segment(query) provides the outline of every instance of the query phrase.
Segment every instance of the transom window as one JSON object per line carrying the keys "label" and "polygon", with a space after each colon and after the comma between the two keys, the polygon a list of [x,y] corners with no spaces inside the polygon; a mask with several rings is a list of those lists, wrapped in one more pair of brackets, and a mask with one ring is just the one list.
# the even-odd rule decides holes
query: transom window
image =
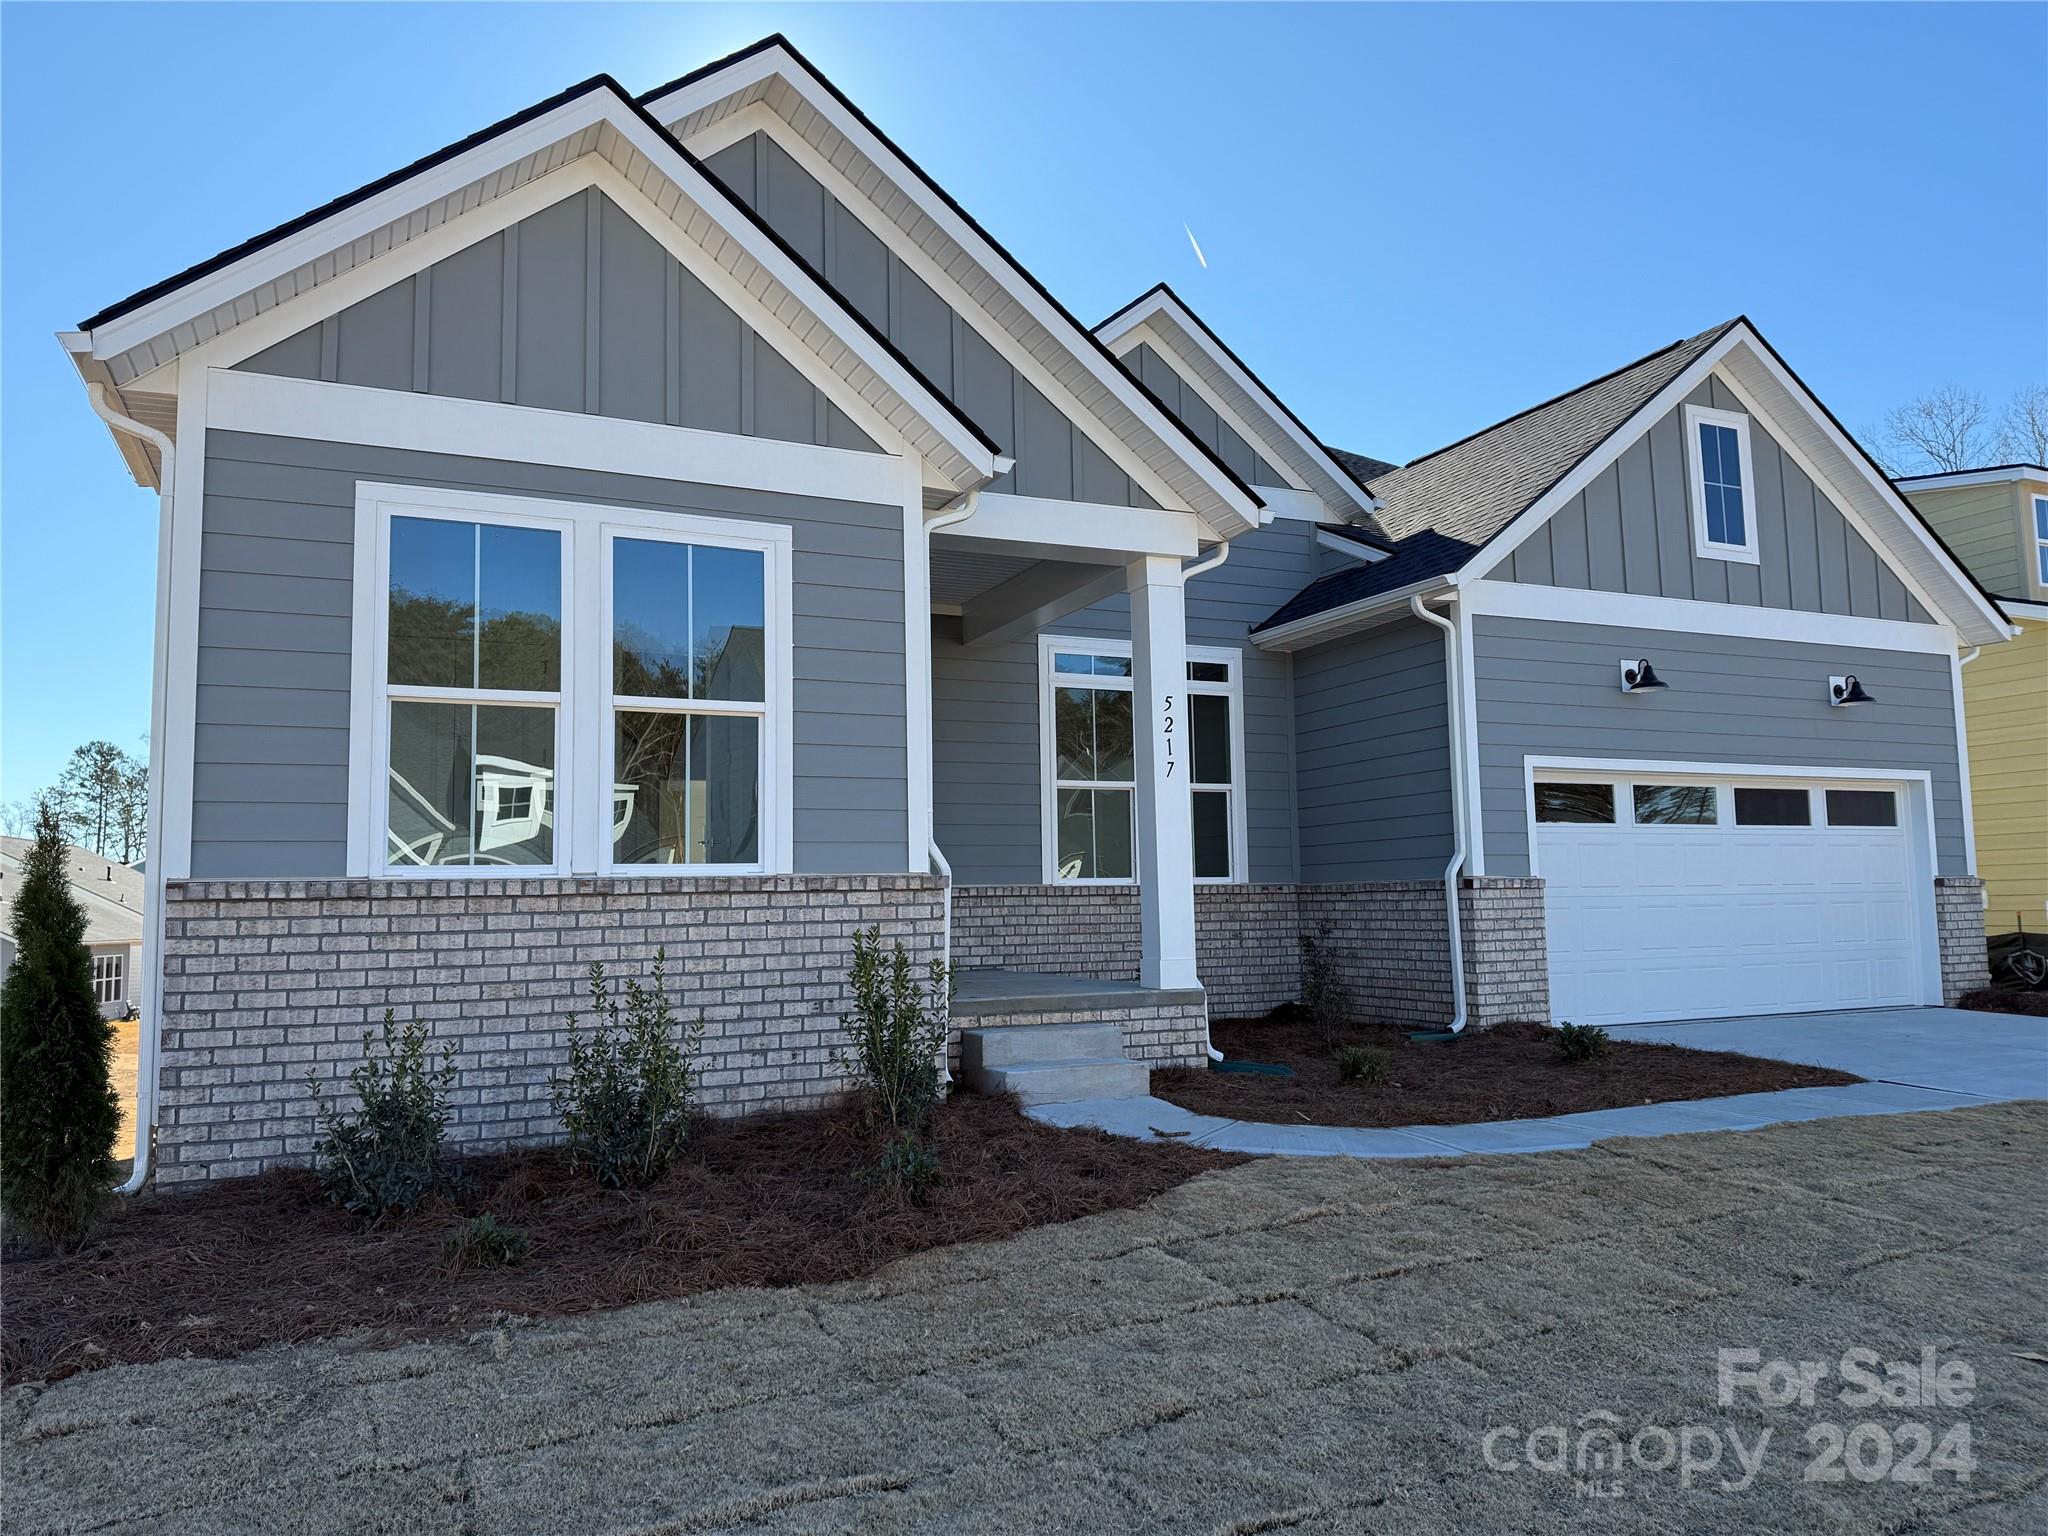
{"label": "transom window", "polygon": [[361,866],[371,873],[438,875],[659,869],[746,874],[787,867],[789,529],[780,525],[462,493],[365,486],[359,493],[358,535],[377,560],[357,607],[358,684],[370,701],[363,755],[352,768],[352,811],[363,827]]}
{"label": "transom window", "polygon": [[1691,495],[1696,553],[1702,557],[1757,563],[1758,551],[1748,416],[1738,413],[1687,405],[1685,413],[1691,469]]}
{"label": "transom window", "polygon": [[2036,581],[2041,587],[2048,588],[2048,496],[2035,495],[2031,500],[2035,549]]}
{"label": "transom window", "polygon": [[[1133,714],[1133,665],[1128,642],[1041,638],[1042,703],[1047,879],[1072,883],[1128,883],[1135,878],[1139,831],[1136,822],[1136,749]],[[1189,647],[1184,708],[1174,711],[1184,746],[1175,763],[1190,785],[1194,873],[1199,882],[1243,880],[1244,844],[1242,707],[1237,652]]]}

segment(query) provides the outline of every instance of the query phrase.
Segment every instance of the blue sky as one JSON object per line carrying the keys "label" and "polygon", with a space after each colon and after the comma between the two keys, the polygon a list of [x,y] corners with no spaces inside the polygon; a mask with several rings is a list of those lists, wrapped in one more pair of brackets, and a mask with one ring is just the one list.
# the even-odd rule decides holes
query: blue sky
{"label": "blue sky", "polygon": [[1956,380],[1999,400],[2048,373],[2048,9],[2038,5],[1418,6],[9,6],[0,10],[0,519],[0,800],[19,800],[53,777],[73,744],[100,736],[138,747],[148,724],[156,501],[130,482],[52,334],[125,294],[600,70],[641,91],[771,31],[782,30],[1089,324],[1165,277],[1328,442],[1401,461],[1737,312],[1747,312],[1852,430],[1926,387]]}

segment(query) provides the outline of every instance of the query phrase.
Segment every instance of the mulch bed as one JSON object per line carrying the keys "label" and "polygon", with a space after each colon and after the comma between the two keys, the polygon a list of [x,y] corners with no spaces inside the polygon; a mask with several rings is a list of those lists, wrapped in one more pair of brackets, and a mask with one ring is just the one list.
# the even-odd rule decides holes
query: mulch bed
{"label": "mulch bed", "polygon": [[1963,1009],[2048,1018],[2048,992],[1991,987],[1963,994],[1957,1005]]}
{"label": "mulch bed", "polygon": [[[323,1200],[310,1172],[285,1169],[184,1194],[143,1197],[119,1210],[82,1250],[54,1257],[8,1257],[5,1265],[4,1380],[54,1379],[108,1364],[233,1355],[260,1347],[356,1333],[377,1345],[468,1331],[497,1319],[581,1313],[733,1286],[785,1286],[862,1277],[906,1255],[947,1244],[996,1240],[1035,1226],[1138,1205],[1202,1172],[1246,1162],[1244,1157],[1173,1144],[1141,1144],[1086,1130],[1061,1130],[1026,1119],[1011,1101],[956,1095],[938,1110],[931,1132],[940,1178],[921,1208],[859,1176],[876,1160],[879,1140],[852,1108],[702,1123],[678,1164],[645,1190],[606,1191],[570,1171],[556,1149],[467,1160],[463,1192],[367,1233]],[[468,1218],[487,1211],[528,1233],[531,1250],[518,1266],[450,1272],[443,1249]]]}
{"label": "mulch bed", "polygon": [[1283,1016],[1259,1021],[1217,1022],[1212,1027],[1212,1042],[1229,1058],[1293,1067],[1293,1078],[1184,1069],[1153,1072],[1152,1094],[1198,1113],[1259,1122],[1371,1127],[1488,1122],[1801,1087],[1851,1084],[1860,1078],[1830,1069],[1665,1044],[1613,1041],[1604,1061],[1570,1063],[1558,1056],[1555,1030],[1535,1023],[1506,1023],[1443,1043],[1411,1043],[1403,1027],[1362,1025],[1338,1043],[1371,1046],[1387,1057],[1389,1081],[1378,1086],[1340,1082],[1332,1050],[1312,1027]]}

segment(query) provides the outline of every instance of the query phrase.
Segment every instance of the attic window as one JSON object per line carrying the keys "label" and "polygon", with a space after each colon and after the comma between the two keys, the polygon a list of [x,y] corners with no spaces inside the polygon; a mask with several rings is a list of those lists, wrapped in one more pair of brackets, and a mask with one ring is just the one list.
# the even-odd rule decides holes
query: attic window
{"label": "attic window", "polygon": [[1688,445],[1695,554],[1704,558],[1759,564],[1754,496],[1755,479],[1752,466],[1748,417],[1744,414],[1687,405],[1685,412]]}

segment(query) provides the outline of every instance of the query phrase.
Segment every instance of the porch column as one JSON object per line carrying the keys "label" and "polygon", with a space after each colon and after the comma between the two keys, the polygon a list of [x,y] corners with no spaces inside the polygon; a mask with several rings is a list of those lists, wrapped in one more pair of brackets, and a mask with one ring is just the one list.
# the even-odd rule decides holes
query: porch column
{"label": "porch column", "polygon": [[1173,556],[1143,556],[1126,566],[1133,652],[1137,870],[1142,916],[1141,984],[1149,987],[1174,989],[1198,987],[1195,953],[1189,748],[1186,701],[1185,607],[1181,560]]}

